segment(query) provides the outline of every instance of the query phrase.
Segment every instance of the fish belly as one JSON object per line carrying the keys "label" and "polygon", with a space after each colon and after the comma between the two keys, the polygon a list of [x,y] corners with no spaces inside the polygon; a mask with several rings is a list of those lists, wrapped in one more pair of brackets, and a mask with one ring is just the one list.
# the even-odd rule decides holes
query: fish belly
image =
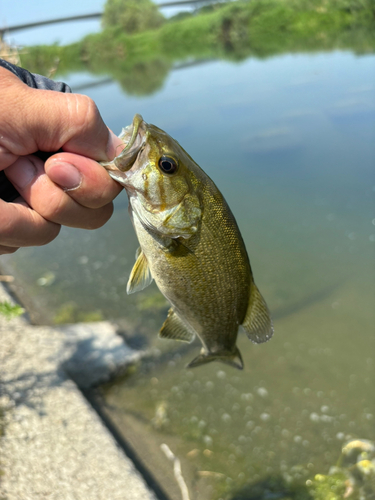
{"label": "fish belly", "polygon": [[238,266],[231,249],[221,248],[220,252],[210,241],[205,241],[200,234],[198,245],[194,240],[195,236],[188,241],[181,241],[181,247],[172,253],[164,247],[147,232],[139,221],[135,222],[135,228],[142,249],[148,261],[151,273],[159,289],[169,302],[182,321],[186,323],[199,337],[205,349],[209,352],[216,352],[224,350],[232,351],[236,343],[238,327],[245,315],[249,296],[249,280],[248,269],[246,265]]}

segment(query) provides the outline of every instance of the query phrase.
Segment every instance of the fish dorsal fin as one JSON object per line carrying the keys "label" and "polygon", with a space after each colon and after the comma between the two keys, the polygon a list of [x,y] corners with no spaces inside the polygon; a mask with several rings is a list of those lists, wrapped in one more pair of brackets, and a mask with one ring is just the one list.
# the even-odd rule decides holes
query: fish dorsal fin
{"label": "fish dorsal fin", "polygon": [[253,343],[262,343],[267,341],[272,337],[274,330],[269,310],[264,299],[254,282],[252,281],[250,291],[250,298],[248,307],[245,318],[242,325],[245,330],[248,337]]}
{"label": "fish dorsal fin", "polygon": [[151,283],[153,279],[151,274],[147,260],[141,248],[138,248],[136,255],[136,261],[131,272],[127,285],[127,293],[129,294],[137,292],[142,290],[147,287]]}
{"label": "fish dorsal fin", "polygon": [[182,321],[177,315],[172,308],[168,311],[168,316],[163,325],[159,333],[159,337],[187,342],[189,343],[193,341],[195,335]]}

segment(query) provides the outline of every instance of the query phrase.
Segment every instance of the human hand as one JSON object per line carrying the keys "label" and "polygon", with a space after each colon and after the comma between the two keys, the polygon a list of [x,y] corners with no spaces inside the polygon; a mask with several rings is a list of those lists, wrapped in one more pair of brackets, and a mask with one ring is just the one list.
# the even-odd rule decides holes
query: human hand
{"label": "human hand", "polygon": [[[0,254],[12,253],[20,247],[45,245],[58,235],[61,225],[90,229],[101,227],[111,217],[113,210],[112,201],[122,189],[120,185],[111,179],[105,169],[96,161],[111,161],[121,150],[124,144],[105,125],[94,102],[88,96],[30,88],[9,71],[0,67],[0,166],[21,196],[11,203],[0,200]],[[33,154],[38,151],[53,152],[61,149],[65,152],[53,154],[45,163]]]}

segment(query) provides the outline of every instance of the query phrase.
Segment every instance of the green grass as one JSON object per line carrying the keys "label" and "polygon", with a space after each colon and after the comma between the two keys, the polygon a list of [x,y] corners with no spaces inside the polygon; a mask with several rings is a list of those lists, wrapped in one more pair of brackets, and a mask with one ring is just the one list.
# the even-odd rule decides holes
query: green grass
{"label": "green grass", "polygon": [[21,315],[25,312],[23,308],[19,305],[14,305],[7,301],[2,301],[4,302],[0,302],[0,315],[4,316],[7,320],[9,320],[15,317],[17,317]]}
{"label": "green grass", "polygon": [[358,54],[373,53],[375,49],[375,2],[371,0],[254,0],[233,2],[203,9],[196,15],[177,16],[155,29],[127,35],[121,27],[115,25],[105,28],[102,32],[88,36],[78,43],[63,47],[57,45],[30,47],[21,56],[22,65],[35,72],[48,75],[57,67],[57,75],[60,77],[69,72],[88,70],[94,74],[110,76],[119,82],[128,93],[141,95],[153,93],[161,87],[173,64],[193,59],[223,59],[238,61],[251,57],[264,58],[284,53],[341,50],[350,50]]}

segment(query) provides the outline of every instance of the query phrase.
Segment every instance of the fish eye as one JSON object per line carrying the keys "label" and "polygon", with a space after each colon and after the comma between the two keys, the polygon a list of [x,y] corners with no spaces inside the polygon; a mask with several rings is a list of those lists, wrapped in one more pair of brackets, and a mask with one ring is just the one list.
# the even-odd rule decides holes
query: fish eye
{"label": "fish eye", "polygon": [[159,160],[159,167],[162,171],[163,172],[167,174],[173,174],[177,171],[178,167],[178,164],[176,160],[171,157],[167,156],[162,156]]}

